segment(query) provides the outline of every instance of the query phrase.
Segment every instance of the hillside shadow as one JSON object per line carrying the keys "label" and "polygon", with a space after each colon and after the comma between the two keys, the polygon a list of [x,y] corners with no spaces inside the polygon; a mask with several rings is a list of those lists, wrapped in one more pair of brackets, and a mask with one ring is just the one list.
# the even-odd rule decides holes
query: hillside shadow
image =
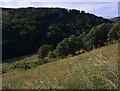
{"label": "hillside shadow", "polygon": [[10,63],[24,59],[27,57],[29,57],[35,54],[31,54],[29,55],[21,56],[17,57],[9,58],[11,59],[2,60],[2,63]]}

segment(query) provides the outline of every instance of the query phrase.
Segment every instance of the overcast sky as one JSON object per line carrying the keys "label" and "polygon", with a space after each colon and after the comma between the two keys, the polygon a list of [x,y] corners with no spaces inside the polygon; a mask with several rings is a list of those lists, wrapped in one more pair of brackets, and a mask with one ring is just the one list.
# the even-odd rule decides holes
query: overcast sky
{"label": "overcast sky", "polygon": [[117,1],[119,0],[105,0],[103,1],[97,0],[97,2],[94,2],[94,0],[87,0],[83,2],[83,0],[58,0],[60,1],[54,0],[0,0],[0,7],[11,8],[27,7],[58,7],[70,9],[76,9],[81,11],[82,10],[86,11],[87,12],[92,13],[98,16],[101,16],[105,18],[110,18],[117,17],[118,15],[118,3]]}

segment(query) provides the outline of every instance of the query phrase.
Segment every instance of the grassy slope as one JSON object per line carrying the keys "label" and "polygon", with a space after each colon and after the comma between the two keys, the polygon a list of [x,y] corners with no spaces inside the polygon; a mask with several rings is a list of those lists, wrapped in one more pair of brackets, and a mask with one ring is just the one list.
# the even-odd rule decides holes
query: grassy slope
{"label": "grassy slope", "polygon": [[[11,88],[16,89],[14,88],[25,89],[36,89],[40,88],[48,89],[52,88],[53,89],[71,89],[69,88],[76,89],[91,89],[102,88],[107,89],[118,88],[118,79],[117,55],[118,45],[116,44],[112,44],[114,45],[108,45],[108,46],[96,49],[90,52],[84,53],[84,54],[72,57],[73,58],[64,59],[50,63],[42,65],[32,69],[28,70],[12,70],[9,72],[4,74],[3,77],[3,88]],[[22,62],[26,62],[24,60],[28,61],[28,60],[32,61],[32,57],[34,62],[36,57],[37,56],[33,56],[25,59],[24,58]],[[14,63],[8,64],[4,64],[4,66],[7,65],[11,65],[16,63],[15,61]],[[17,61],[20,62],[22,61]]]}

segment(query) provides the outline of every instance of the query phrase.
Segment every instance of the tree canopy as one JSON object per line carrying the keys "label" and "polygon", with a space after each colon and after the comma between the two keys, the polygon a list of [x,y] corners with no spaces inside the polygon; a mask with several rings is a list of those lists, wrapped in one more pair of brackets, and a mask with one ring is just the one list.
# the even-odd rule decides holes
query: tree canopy
{"label": "tree canopy", "polygon": [[[4,8],[2,9],[3,13],[2,12],[3,20],[2,24],[3,36],[2,40],[3,54],[3,59],[6,59],[12,57],[19,56],[27,54],[34,53],[39,49],[39,47],[45,44],[51,44],[55,47],[57,46],[59,42],[63,40],[65,38],[67,38],[72,35],[78,36],[84,32],[89,33],[90,29],[94,26],[96,26],[103,23],[110,23],[112,22],[108,20],[100,17],[98,17],[93,14],[85,13],[85,11],[79,11],[74,9],[69,10],[62,8],[36,8],[30,7],[28,8],[20,8],[16,9]],[[72,51],[74,50],[69,50]]]}

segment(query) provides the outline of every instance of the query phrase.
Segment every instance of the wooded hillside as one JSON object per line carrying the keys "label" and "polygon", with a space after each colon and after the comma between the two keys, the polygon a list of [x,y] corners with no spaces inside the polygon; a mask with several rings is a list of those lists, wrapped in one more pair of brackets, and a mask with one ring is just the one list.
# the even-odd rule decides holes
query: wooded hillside
{"label": "wooded hillside", "polygon": [[103,17],[98,17],[93,14],[85,13],[85,11],[72,10],[68,10],[63,8],[25,8],[13,9],[9,9],[3,8],[3,19],[2,30],[3,32],[2,37],[3,35],[2,42],[3,49],[2,51],[3,55],[3,59],[6,59],[12,57],[19,56],[27,54],[36,53],[40,46],[41,46],[45,44],[52,44],[54,47],[55,48],[60,41],[61,41],[65,38],[67,38],[71,35],[73,35],[77,36],[83,33],[83,32],[88,33],[93,26],[96,26],[103,23],[112,23],[112,22],[106,19],[101,18]]}

